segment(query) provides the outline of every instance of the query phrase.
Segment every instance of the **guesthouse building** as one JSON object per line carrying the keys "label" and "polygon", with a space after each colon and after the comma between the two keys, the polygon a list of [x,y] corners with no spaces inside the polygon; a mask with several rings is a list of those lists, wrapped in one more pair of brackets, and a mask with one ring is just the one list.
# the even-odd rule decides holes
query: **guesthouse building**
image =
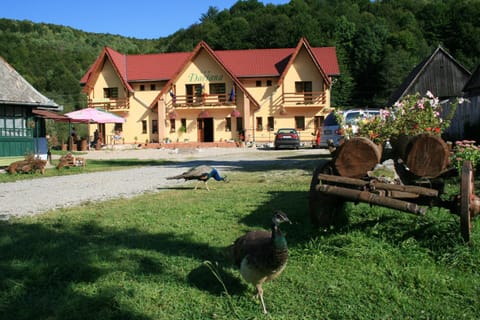
{"label": "guesthouse building", "polygon": [[332,80],[340,74],[335,47],[311,47],[307,40],[302,37],[295,48],[235,50],[213,50],[203,40],[190,52],[125,55],[106,46],[80,81],[88,102],[87,107],[100,107],[125,118],[125,123],[101,125],[102,138],[107,143],[120,135],[125,143],[166,142],[178,143],[191,142],[201,143],[243,140],[254,143],[273,142],[275,130],[279,128],[296,128],[300,133],[301,142],[311,142],[312,134],[321,123],[323,118],[330,110]]}

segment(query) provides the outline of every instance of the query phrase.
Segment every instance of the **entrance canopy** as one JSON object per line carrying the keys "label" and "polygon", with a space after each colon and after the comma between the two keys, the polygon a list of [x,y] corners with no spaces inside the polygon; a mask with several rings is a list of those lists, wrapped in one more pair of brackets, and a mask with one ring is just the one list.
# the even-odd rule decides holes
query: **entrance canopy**
{"label": "entrance canopy", "polygon": [[75,111],[64,114],[69,118],[74,120],[85,121],[91,123],[124,123],[125,119],[119,116],[112,113],[106,111],[100,108],[86,108]]}

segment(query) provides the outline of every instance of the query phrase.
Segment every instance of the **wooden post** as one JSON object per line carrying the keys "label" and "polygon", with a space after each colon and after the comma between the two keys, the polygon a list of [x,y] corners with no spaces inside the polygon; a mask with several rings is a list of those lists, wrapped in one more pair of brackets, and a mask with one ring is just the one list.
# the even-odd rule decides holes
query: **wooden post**
{"label": "wooden post", "polygon": [[363,202],[382,206],[407,212],[422,215],[424,215],[426,211],[426,208],[421,207],[416,204],[400,200],[378,195],[367,191],[363,191],[346,188],[342,187],[327,185],[317,185],[316,190],[325,194],[339,197],[344,198],[348,201]]}

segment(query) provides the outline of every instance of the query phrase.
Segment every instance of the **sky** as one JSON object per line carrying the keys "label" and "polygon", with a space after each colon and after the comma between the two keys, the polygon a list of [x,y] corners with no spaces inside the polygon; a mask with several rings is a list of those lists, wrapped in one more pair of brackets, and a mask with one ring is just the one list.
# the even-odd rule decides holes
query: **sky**
{"label": "sky", "polygon": [[[36,23],[48,23],[66,26],[88,32],[101,33],[106,33],[141,39],[155,39],[168,36],[182,28],[186,29],[193,24],[200,22],[201,15],[207,13],[209,6],[216,7],[221,11],[229,8],[238,1],[236,0],[143,0],[139,1],[111,0],[1,0],[0,18],[5,18],[19,20],[29,20]],[[258,0],[265,4],[286,4],[290,0]]]}

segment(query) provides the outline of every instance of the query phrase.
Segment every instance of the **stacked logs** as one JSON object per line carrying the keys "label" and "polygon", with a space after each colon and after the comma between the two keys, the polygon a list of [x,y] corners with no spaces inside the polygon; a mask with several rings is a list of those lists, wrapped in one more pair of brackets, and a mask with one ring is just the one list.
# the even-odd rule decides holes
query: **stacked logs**
{"label": "stacked logs", "polygon": [[24,160],[17,161],[12,163],[6,168],[6,172],[11,174],[22,173],[34,173],[38,171],[42,174],[46,173],[45,172],[45,168],[47,161],[36,158],[32,155],[27,155]]}

